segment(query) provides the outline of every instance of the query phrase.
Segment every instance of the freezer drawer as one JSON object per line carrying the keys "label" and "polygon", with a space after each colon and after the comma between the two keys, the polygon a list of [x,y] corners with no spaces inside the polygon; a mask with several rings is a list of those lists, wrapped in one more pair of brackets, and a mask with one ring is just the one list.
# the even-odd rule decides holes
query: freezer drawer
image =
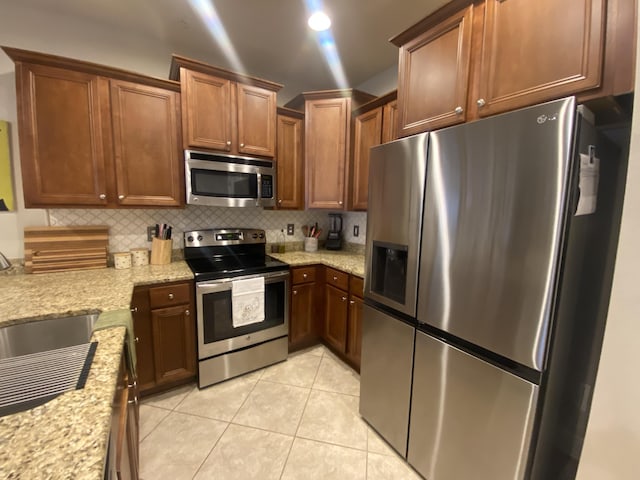
{"label": "freezer drawer", "polygon": [[471,479],[477,480],[524,479],[539,387],[418,331],[416,335],[415,358],[408,454],[408,461],[424,476],[430,480]]}
{"label": "freezer drawer", "polygon": [[364,418],[397,452],[406,457],[414,340],[415,328],[365,304],[363,310],[361,370],[360,413]]}

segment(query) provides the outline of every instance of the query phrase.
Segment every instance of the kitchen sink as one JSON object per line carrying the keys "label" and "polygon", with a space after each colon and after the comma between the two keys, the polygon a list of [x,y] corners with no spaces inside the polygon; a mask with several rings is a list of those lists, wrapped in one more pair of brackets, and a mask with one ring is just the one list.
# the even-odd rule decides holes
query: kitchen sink
{"label": "kitchen sink", "polygon": [[98,314],[85,315],[33,321],[0,328],[0,416],[8,415],[36,407],[45,403],[65,392],[83,388],[97,347],[97,342],[89,342]]}
{"label": "kitchen sink", "polygon": [[89,342],[92,333],[92,329],[99,315],[99,313],[59,318],[30,321],[0,328],[0,359],[36,353],[68,347]]}

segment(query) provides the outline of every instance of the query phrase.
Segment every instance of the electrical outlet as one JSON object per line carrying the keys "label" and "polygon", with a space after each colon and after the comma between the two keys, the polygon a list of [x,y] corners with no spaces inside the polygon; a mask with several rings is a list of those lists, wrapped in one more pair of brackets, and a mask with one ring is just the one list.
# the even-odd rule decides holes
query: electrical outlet
{"label": "electrical outlet", "polygon": [[287,224],[287,235],[294,235],[294,224]]}
{"label": "electrical outlet", "polygon": [[153,238],[155,235],[155,225],[151,226],[148,226],[147,229],[147,241],[151,242]]}
{"label": "electrical outlet", "polygon": [[353,230],[353,235],[354,237],[358,237],[359,235],[359,225],[354,225]]}

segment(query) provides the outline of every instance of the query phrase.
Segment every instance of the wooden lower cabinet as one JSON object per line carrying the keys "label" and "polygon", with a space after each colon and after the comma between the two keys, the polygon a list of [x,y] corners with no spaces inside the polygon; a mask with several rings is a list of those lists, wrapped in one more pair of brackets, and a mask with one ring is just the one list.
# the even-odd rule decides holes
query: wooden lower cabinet
{"label": "wooden lower cabinet", "polygon": [[332,346],[340,352],[345,352],[347,341],[347,326],[348,310],[347,293],[330,285],[326,285],[325,320],[325,328],[324,332],[325,340]]}
{"label": "wooden lower cabinet", "polygon": [[347,328],[347,336],[346,355],[352,362],[359,372],[360,367],[362,336],[362,322],[363,300],[351,293],[349,303],[348,321]]}
{"label": "wooden lower cabinet", "polygon": [[138,479],[139,467],[139,414],[138,391],[133,375],[126,366],[123,355],[117,383],[117,387],[113,405],[111,436],[111,448],[109,470],[109,478],[115,478],[119,480]]}
{"label": "wooden lower cabinet", "polygon": [[136,340],[138,385],[142,395],[158,392],[195,379],[197,363],[196,354],[195,309],[193,281],[164,284],[160,286],[150,286],[136,287],[133,294],[132,307]]}
{"label": "wooden lower cabinet", "polygon": [[304,267],[295,267],[291,269],[291,277],[292,281],[291,292],[291,306],[289,326],[289,350],[290,352],[313,345],[318,342],[318,331],[316,318],[318,305],[318,291],[316,279],[318,266],[306,266]]}

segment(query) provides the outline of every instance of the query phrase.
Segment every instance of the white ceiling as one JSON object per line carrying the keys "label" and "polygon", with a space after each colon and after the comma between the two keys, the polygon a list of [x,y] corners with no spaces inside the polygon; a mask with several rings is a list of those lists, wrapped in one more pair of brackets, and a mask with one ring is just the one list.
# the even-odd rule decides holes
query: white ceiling
{"label": "white ceiling", "polygon": [[[306,25],[306,9],[304,0],[213,0],[214,5],[241,62],[247,73],[284,84],[281,97],[290,98],[303,91],[338,88],[317,46],[313,32]],[[131,32],[144,35],[168,47],[175,53],[190,56],[199,51],[197,59],[233,70],[237,69],[226,59],[199,17],[191,7],[189,0],[20,0],[21,5],[76,18],[100,23],[117,32]],[[398,50],[387,41],[450,0],[324,0],[325,8],[333,19],[332,32],[349,86],[354,87],[374,76],[397,65]]]}

